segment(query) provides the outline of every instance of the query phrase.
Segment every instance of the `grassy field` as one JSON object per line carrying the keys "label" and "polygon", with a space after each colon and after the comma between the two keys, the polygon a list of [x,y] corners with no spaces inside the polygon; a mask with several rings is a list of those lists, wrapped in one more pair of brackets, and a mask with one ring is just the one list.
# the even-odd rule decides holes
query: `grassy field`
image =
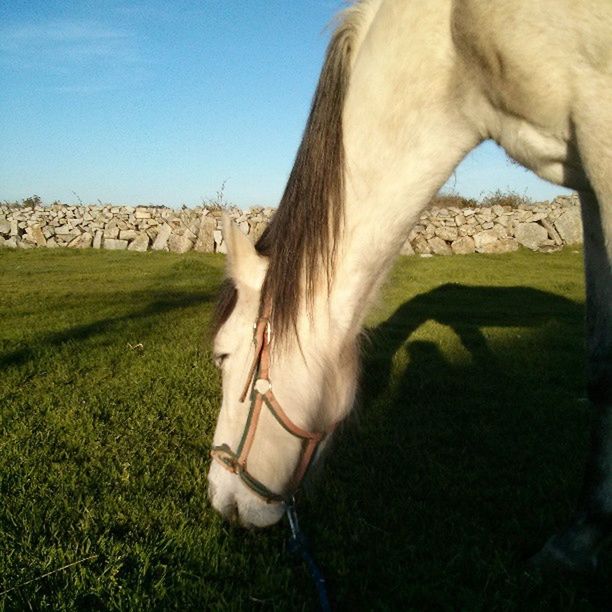
{"label": "grassy field", "polygon": [[[207,329],[224,264],[221,256],[35,250],[26,252],[0,251],[0,609],[240,610],[245,609],[308,610],[317,608],[312,584],[303,567],[286,553],[286,525],[263,532],[247,532],[223,523],[209,507],[205,490],[208,453],[220,395],[218,374],[211,364]],[[327,577],[335,605],[342,610],[584,610],[605,608],[610,593],[603,579],[525,576],[524,561],[569,517],[580,483],[587,438],[588,407],[583,398],[583,287],[580,253],[571,250],[549,255],[521,252],[505,255],[400,260],[369,323],[369,338],[364,343],[364,372],[358,410],[338,434],[332,453],[301,499],[301,519]],[[611,570],[609,553],[603,567]]]}

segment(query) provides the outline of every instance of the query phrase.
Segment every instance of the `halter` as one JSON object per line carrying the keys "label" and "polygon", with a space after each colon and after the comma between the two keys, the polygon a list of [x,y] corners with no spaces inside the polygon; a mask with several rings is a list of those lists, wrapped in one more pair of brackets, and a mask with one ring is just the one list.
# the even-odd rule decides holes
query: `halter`
{"label": "halter", "polygon": [[[330,432],[309,432],[296,425],[283,410],[273,393],[271,381],[269,377],[271,333],[270,317],[266,308],[265,316],[260,316],[254,325],[253,342],[255,346],[255,353],[240,400],[241,404],[245,401],[250,387],[251,392],[250,396],[251,402],[244,430],[236,451],[234,451],[225,443],[212,448],[210,456],[229,471],[239,476],[245,485],[258,496],[268,503],[288,503],[299,486],[312,460],[319,443]],[[252,446],[260,415],[264,404],[284,429],[289,433],[302,441],[300,458],[290,482],[288,495],[275,493],[251,474],[247,468],[247,459]]]}

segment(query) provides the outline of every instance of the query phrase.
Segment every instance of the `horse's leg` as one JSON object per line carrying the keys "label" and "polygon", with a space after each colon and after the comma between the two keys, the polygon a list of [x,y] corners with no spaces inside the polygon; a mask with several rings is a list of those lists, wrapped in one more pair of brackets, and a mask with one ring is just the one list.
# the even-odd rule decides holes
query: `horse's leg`
{"label": "horse's leg", "polygon": [[584,123],[590,131],[581,132],[579,123],[576,130],[577,140],[585,171],[593,188],[592,192],[580,193],[584,232],[584,246],[586,286],[587,372],[588,394],[593,410],[591,442],[578,510],[570,527],[564,532],[552,538],[537,557],[536,561],[579,569],[588,569],[596,565],[597,551],[612,532],[612,130],[612,106],[608,101],[609,113],[605,112],[605,97],[600,104],[593,104],[598,119]]}

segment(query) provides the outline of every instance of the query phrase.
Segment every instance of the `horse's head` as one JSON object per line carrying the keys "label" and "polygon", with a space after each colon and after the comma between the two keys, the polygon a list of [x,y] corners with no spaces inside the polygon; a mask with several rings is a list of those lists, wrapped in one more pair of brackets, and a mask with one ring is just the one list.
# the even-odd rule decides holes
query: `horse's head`
{"label": "horse's head", "polygon": [[334,331],[330,319],[309,316],[304,312],[298,320],[298,335],[289,333],[281,339],[275,337],[273,304],[261,294],[268,267],[268,260],[259,254],[246,236],[226,218],[224,225],[228,271],[234,290],[226,307],[226,318],[217,331],[213,349],[215,360],[221,370],[223,397],[213,442],[212,461],[209,476],[209,494],[213,505],[224,517],[236,519],[244,526],[268,526],[278,521],[285,511],[284,502],[295,492],[311,462],[315,460],[337,422],[349,411],[354,396],[357,362],[356,341],[348,342]]}

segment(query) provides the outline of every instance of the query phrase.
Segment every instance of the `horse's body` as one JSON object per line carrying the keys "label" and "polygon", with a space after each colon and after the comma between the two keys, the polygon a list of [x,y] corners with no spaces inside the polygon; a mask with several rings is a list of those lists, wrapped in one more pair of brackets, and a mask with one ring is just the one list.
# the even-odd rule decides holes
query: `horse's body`
{"label": "horse's body", "polygon": [[[239,399],[253,356],[250,329],[260,315],[269,316],[272,326],[269,379],[273,381],[274,395],[289,420],[300,430],[327,432],[352,409],[358,368],[357,346],[364,315],[413,223],[467,152],[484,139],[494,139],[514,158],[547,180],[579,190],[584,224],[589,392],[595,415],[591,452],[579,508],[570,528],[547,544],[544,555],[575,567],[591,563],[612,522],[612,4],[607,0],[428,0],[363,0],[347,10],[331,42],[310,117],[288,186],[271,225],[254,249],[238,231],[227,225],[229,272],[233,285],[225,291],[214,349],[223,363],[223,401],[214,443],[235,450],[243,434],[248,406]],[[283,429],[264,408],[251,438],[248,471],[270,491],[286,494],[300,462],[300,440]],[[269,525],[282,517],[284,505],[267,501],[235,474],[239,470],[233,454],[224,467],[214,463],[209,474],[212,504],[225,515],[236,515],[244,525]]]}

